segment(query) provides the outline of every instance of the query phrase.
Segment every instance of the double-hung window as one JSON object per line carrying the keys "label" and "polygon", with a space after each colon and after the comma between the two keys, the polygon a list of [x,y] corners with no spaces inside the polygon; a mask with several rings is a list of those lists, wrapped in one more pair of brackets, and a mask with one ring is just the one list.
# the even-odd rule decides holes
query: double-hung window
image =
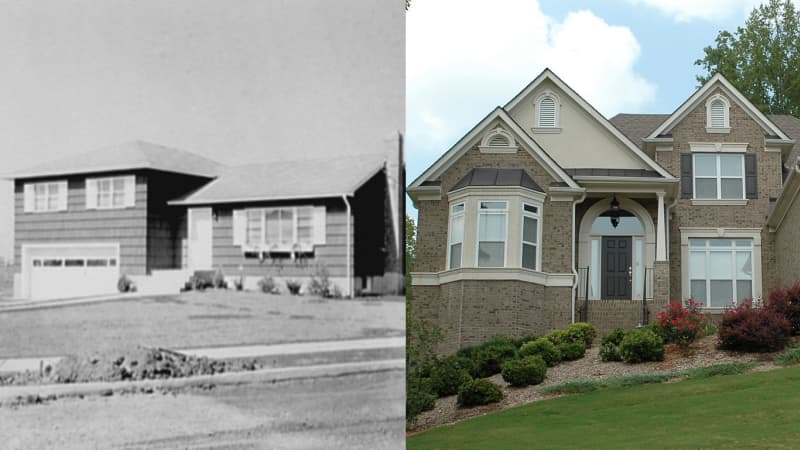
{"label": "double-hung window", "polygon": [[102,178],[88,178],[86,181],[86,203],[87,209],[113,209],[130,207],[135,206],[135,176],[129,175],[127,176],[121,176]]}
{"label": "double-hung window", "polygon": [[522,267],[534,270],[538,269],[539,227],[539,207],[534,205],[527,204],[523,204],[522,213],[523,218],[522,229]]}
{"label": "double-hung window", "polygon": [[461,267],[465,217],[465,206],[463,202],[452,206],[451,208],[448,258],[449,258],[448,268],[453,269]]}
{"label": "double-hung window", "polygon": [[753,296],[753,239],[689,239],[689,267],[688,271],[690,294],[692,298],[708,307],[723,307]]}
{"label": "double-hung window", "polygon": [[477,267],[505,267],[506,242],[507,238],[508,201],[480,201],[478,213],[478,230]]}
{"label": "double-hung window", "polygon": [[266,250],[279,252],[312,251],[314,244],[324,244],[326,230],[325,207],[300,206],[298,207],[254,208],[234,211],[234,245],[241,245],[250,250]]}
{"label": "double-hung window", "polygon": [[67,181],[57,181],[55,182],[46,182],[25,184],[24,191],[25,212],[49,212],[63,210],[67,209]]}
{"label": "double-hung window", "polygon": [[694,179],[694,199],[745,199],[745,175],[744,154],[707,154],[699,153],[693,155]]}

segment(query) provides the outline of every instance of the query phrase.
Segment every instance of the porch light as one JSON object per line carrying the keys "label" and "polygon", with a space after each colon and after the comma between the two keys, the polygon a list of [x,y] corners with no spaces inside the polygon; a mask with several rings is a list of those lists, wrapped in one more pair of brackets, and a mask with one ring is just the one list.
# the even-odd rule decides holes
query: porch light
{"label": "porch light", "polygon": [[618,227],[620,220],[620,210],[619,203],[616,198],[616,196],[614,196],[611,203],[610,214],[610,220],[613,227],[616,228]]}

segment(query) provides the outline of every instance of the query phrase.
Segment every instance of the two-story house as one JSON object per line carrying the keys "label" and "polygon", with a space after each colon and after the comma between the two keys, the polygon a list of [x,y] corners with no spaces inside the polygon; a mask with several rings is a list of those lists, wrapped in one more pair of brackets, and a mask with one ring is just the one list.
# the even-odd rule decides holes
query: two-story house
{"label": "two-story house", "polygon": [[544,71],[504,106],[494,109],[407,188],[419,213],[416,270],[412,275],[414,314],[442,327],[447,335],[439,351],[447,352],[501,334],[514,335],[541,334],[575,321],[592,321],[603,333],[617,326],[631,327],[647,322],[672,299],[695,298],[711,313],[749,297],[759,297],[796,274],[780,270],[778,262],[788,247],[775,245],[780,231],[779,218],[769,218],[777,202],[783,212],[780,219],[793,212],[792,199],[780,199],[788,162],[798,157],[794,137],[800,137],[800,120],[789,116],[767,116],[757,109],[721,75],[715,75],[671,114],[620,114],[608,120],[550,70]]}

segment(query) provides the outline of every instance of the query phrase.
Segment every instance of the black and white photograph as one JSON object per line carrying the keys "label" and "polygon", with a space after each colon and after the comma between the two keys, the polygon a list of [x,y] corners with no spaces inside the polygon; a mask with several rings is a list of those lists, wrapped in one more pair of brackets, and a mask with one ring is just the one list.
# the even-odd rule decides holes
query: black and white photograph
{"label": "black and white photograph", "polygon": [[394,0],[143,1],[37,0],[0,2],[0,54],[3,60],[0,112],[0,447],[12,449],[73,448],[387,449],[405,446],[405,20],[408,3]]}

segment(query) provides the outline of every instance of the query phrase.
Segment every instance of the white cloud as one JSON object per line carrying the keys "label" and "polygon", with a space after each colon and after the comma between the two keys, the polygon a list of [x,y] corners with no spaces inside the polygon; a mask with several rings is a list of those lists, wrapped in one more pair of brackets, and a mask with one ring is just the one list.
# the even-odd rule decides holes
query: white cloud
{"label": "white cloud", "polygon": [[481,0],[436,0],[413,2],[407,16],[407,122],[409,174],[414,175],[416,169],[422,170],[431,161],[417,162],[414,155],[427,152],[426,159],[436,158],[497,105],[503,105],[546,67],[550,68],[602,113],[608,116],[621,111],[637,112],[654,99],[656,86],[635,71],[634,64],[641,50],[636,38],[627,27],[610,25],[589,11],[571,12],[560,22],[542,13],[537,0],[511,0],[488,2]]}
{"label": "white cloud", "polygon": [[635,5],[643,5],[653,7],[659,10],[663,13],[674,17],[676,21],[688,22],[696,19],[700,19],[710,21],[720,21],[735,16],[745,16],[751,9],[763,2],[760,0],[628,0],[629,3]]}

